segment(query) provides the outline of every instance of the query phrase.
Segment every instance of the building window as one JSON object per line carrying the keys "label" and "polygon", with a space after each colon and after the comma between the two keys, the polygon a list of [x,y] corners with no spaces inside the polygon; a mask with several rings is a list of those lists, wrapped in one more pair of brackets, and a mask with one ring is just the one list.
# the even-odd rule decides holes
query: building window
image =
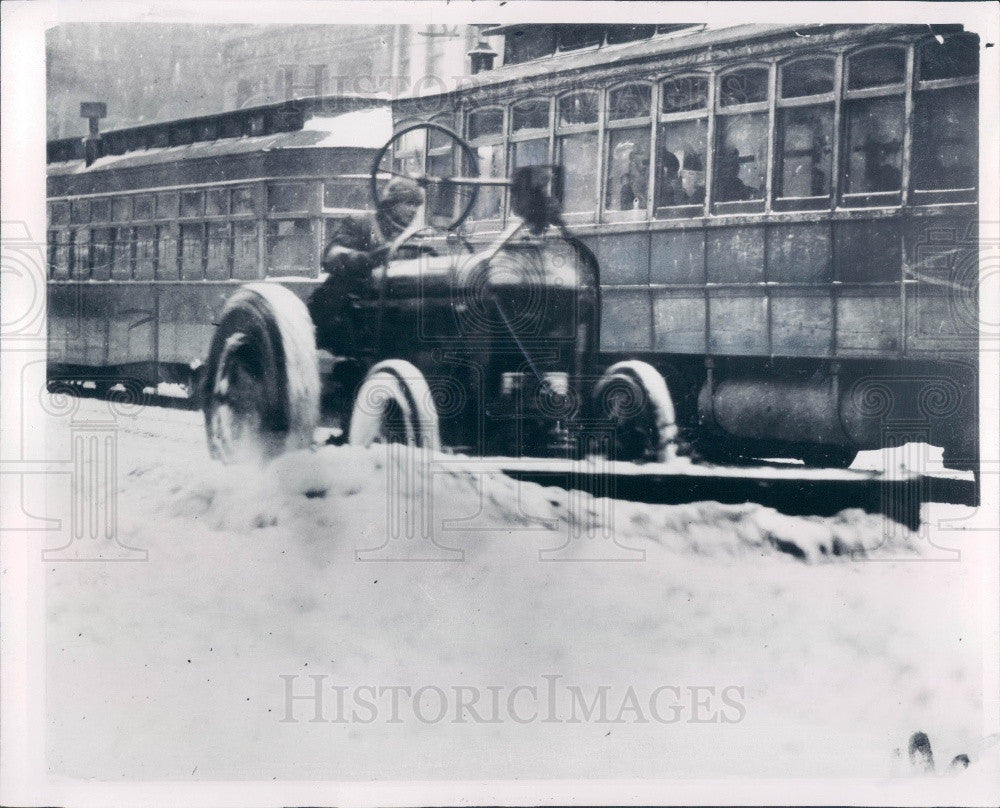
{"label": "building window", "polygon": [[117,222],[126,222],[130,220],[132,216],[132,197],[118,197],[113,200],[112,207],[112,212],[113,220]]}
{"label": "building window", "polygon": [[207,233],[206,256],[206,278],[215,280],[227,279],[231,276],[230,263],[232,251],[229,222],[211,222],[206,225]]}
{"label": "building window", "polygon": [[176,192],[164,192],[156,195],[156,217],[159,219],[170,220],[174,220],[178,217],[179,205],[179,194]]}
{"label": "building window", "polygon": [[123,280],[132,278],[132,266],[134,245],[133,230],[129,227],[119,227],[116,232],[112,256],[111,278],[118,280]]}
{"label": "building window", "polygon": [[139,280],[152,280],[156,275],[157,247],[157,228],[152,225],[135,227],[135,256],[134,279]]}
{"label": "building window", "polygon": [[242,279],[253,279],[258,277],[259,252],[257,222],[244,220],[233,222],[233,276]]}
{"label": "building window", "polygon": [[71,222],[75,224],[87,224],[90,220],[90,202],[86,199],[72,201]]}
{"label": "building window", "polygon": [[225,188],[217,188],[206,191],[206,216],[227,216],[229,213],[229,190]]}
{"label": "building window", "polygon": [[70,230],[70,273],[72,278],[76,280],[84,280],[88,278],[90,273],[89,256],[89,231],[85,229]]}
{"label": "building window", "polygon": [[134,220],[148,220],[153,218],[154,214],[154,199],[152,195],[141,195],[134,198],[133,217]]}
{"label": "building window", "polygon": [[91,201],[91,221],[96,223],[101,222],[101,223],[111,221],[111,207],[109,198],[98,198]]}
{"label": "building window", "polygon": [[111,276],[111,267],[115,236],[115,228],[92,228],[90,235],[91,278],[95,280],[108,280]]}
{"label": "building window", "polygon": [[194,224],[181,224],[180,229],[180,276],[186,280],[202,280],[204,276],[204,226],[200,223]]}
{"label": "building window", "polygon": [[233,215],[253,215],[254,211],[254,199],[253,188],[244,186],[232,189],[232,211]]}
{"label": "building window", "polygon": [[782,209],[828,207],[832,188],[834,137],[834,88],[835,60],[828,56],[811,56],[785,64],[780,69],[777,119],[774,192],[776,207]]}
{"label": "building window", "polygon": [[204,194],[200,191],[187,191],[180,194],[180,218],[198,218],[204,215]]}

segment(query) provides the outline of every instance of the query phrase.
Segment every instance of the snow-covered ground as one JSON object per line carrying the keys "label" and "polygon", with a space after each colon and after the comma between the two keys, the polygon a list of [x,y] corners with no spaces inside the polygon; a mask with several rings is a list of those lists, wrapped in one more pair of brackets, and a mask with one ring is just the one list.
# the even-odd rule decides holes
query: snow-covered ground
{"label": "snow-covered ground", "polygon": [[[949,551],[977,538],[908,533],[876,516],[850,510],[831,518],[791,518],[753,504],[654,506],[595,499],[431,459],[432,475],[405,454],[332,447],[285,456],[264,469],[219,467],[208,460],[199,413],[138,408],[115,416],[117,543],[147,551],[146,562],[47,564],[47,751],[52,774],[103,779],[411,779],[909,776],[907,743],[915,731],[927,732],[941,773],[955,754],[969,752],[973,769],[995,765],[996,746],[982,752],[982,570]],[[108,403],[83,399],[72,417],[78,422],[108,419]],[[69,443],[71,419],[52,417],[48,442]],[[953,507],[932,516],[962,519],[972,510]]]}

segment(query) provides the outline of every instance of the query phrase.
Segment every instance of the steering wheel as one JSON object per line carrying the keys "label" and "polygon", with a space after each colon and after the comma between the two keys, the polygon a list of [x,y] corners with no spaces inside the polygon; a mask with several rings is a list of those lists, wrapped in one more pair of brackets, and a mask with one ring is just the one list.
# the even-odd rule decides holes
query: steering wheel
{"label": "steering wheel", "polygon": [[[466,219],[476,201],[479,184],[494,184],[478,178],[478,162],[473,148],[456,133],[443,125],[429,122],[412,124],[398,131],[384,144],[375,157],[370,174],[370,190],[375,206],[379,208],[389,181],[398,176],[414,181],[425,193],[425,213],[427,224],[437,229],[454,230]],[[384,213],[398,227],[406,229],[411,223],[397,219],[390,207]]]}

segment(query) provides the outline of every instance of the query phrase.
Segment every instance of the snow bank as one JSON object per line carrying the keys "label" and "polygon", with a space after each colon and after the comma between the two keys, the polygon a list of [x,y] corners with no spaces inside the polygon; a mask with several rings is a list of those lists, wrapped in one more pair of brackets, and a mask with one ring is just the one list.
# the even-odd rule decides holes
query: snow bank
{"label": "snow bank", "polygon": [[[51,564],[48,571],[48,753],[53,773],[104,778],[356,779],[791,776],[886,776],[895,773],[912,732],[925,730],[938,750],[965,749],[981,734],[981,649],[973,590],[977,576],[962,564],[908,563],[925,557],[918,537],[896,531],[884,542],[882,520],[854,510],[829,519],[786,517],[755,505],[650,506],[605,500],[457,468],[439,456],[432,475],[420,473],[421,458],[382,448],[330,447],[283,456],[265,468],[226,468],[208,462],[193,436],[190,454],[150,451],[165,444],[152,421],[122,440],[119,530],[123,542],[149,550],[148,563]],[[424,697],[402,697],[396,722],[387,696],[373,697],[375,718],[355,702],[362,689],[408,688]],[[470,720],[458,692],[477,694],[480,716],[498,693],[500,720]],[[576,716],[574,691],[587,702],[607,696],[607,715]],[[196,413],[170,414],[172,425],[198,430]],[[443,718],[435,719],[434,686],[445,694]],[[315,681],[323,700],[315,722]],[[338,712],[337,693],[348,699],[346,713]]]}

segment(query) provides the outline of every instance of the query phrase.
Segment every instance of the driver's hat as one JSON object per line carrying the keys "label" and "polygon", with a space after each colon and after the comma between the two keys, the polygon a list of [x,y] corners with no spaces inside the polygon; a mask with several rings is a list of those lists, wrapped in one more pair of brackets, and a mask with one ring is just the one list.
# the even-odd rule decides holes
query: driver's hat
{"label": "driver's hat", "polygon": [[424,193],[417,183],[411,179],[404,177],[394,177],[388,184],[379,206],[389,207],[401,203],[408,203],[419,206],[424,203]]}

